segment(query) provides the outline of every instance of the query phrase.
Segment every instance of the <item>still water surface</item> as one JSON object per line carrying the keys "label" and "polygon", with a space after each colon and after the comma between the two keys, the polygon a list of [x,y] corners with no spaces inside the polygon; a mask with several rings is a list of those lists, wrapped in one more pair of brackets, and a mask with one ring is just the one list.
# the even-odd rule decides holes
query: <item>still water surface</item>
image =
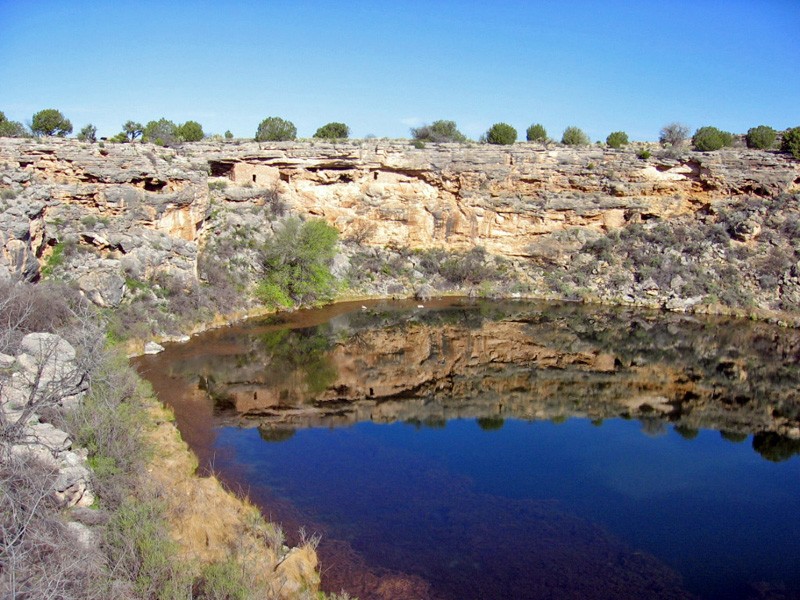
{"label": "still water surface", "polygon": [[320,549],[324,581],[331,591],[344,587],[361,598],[797,598],[800,590],[800,446],[792,437],[798,414],[798,333],[761,324],[581,306],[513,303],[441,304],[421,310],[404,304],[346,305],[210,333],[137,363],[165,401],[174,406],[181,431],[203,460],[233,486],[240,486],[291,534],[301,525],[324,535]]}

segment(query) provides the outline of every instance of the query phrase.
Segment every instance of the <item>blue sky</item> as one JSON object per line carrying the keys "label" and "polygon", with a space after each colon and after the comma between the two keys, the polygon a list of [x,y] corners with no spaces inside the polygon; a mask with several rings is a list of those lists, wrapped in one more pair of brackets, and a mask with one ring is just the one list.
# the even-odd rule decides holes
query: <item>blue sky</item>
{"label": "blue sky", "polygon": [[559,139],[565,126],[579,126],[595,141],[621,129],[635,140],[656,140],[661,126],[676,120],[695,128],[710,124],[739,134],[761,123],[781,129],[800,125],[800,0],[588,1],[360,1],[210,1],[0,0],[0,109],[11,119],[28,123],[36,110],[58,108],[71,120],[76,130],[92,122],[103,136],[113,136],[127,119],[145,122],[163,117],[174,121],[199,120],[207,133],[233,132],[237,137],[252,137],[261,119],[276,115],[295,122],[300,137],[309,137],[324,123],[341,120],[351,126],[352,136],[409,137],[409,127],[442,119],[454,120],[465,134],[475,139],[496,121],[513,124],[523,140],[528,125],[542,122],[551,137]]}

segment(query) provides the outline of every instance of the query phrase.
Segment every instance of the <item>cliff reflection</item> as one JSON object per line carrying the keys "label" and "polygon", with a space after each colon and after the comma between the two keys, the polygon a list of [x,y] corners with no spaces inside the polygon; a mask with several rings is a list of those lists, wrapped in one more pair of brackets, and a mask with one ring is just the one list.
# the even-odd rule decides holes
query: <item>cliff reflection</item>
{"label": "cliff reflection", "polygon": [[215,354],[213,343],[204,347],[204,358],[173,359],[172,370],[193,379],[213,399],[218,418],[244,426],[258,426],[263,439],[278,441],[295,429],[313,426],[345,426],[365,420],[384,423],[402,421],[432,428],[455,418],[476,418],[483,430],[499,429],[507,418],[560,421],[573,416],[587,418],[597,425],[610,418],[641,419],[643,432],[657,436],[670,423],[688,440],[700,429],[717,429],[729,441],[741,441],[754,433],[753,448],[769,460],[784,460],[800,451],[800,332],[742,320],[592,307],[570,304],[503,303],[464,303],[436,310],[411,310],[388,304],[338,315],[324,324],[296,329],[254,326],[238,335],[236,349]]}

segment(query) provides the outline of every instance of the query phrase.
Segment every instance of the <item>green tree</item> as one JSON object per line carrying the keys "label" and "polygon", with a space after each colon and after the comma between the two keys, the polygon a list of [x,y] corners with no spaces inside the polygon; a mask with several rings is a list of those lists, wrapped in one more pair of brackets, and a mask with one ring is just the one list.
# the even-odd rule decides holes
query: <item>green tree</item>
{"label": "green tree", "polygon": [[190,142],[202,140],[205,136],[202,127],[198,122],[192,121],[188,121],[178,126],[176,130],[177,136],[181,141]]}
{"label": "green tree", "polygon": [[0,110],[0,137],[25,137],[28,135],[24,126],[19,122],[8,120],[3,112]]}
{"label": "green tree", "polygon": [[224,134],[225,139],[232,139],[233,137],[233,135],[231,131],[230,130],[226,130]]}
{"label": "green tree", "polygon": [[93,124],[88,124],[82,128],[78,134],[77,138],[82,141],[87,141],[93,143],[97,141],[96,135],[97,129]]}
{"label": "green tree", "polygon": [[328,139],[345,139],[349,137],[350,131],[349,127],[346,124],[337,122],[331,122],[317,129],[313,137],[315,138]]}
{"label": "green tree", "polygon": [[466,136],[459,131],[454,121],[437,120],[433,124],[411,129],[412,136],[415,140],[425,142],[436,142],[440,143],[453,142],[463,143],[467,141]]}
{"label": "green tree", "polygon": [[123,126],[123,133],[131,143],[136,140],[135,139],[143,134],[144,127],[140,123],[129,120]]}
{"label": "green tree", "polygon": [[256,288],[256,294],[265,304],[274,306],[281,305],[307,304],[331,298],[335,291],[335,279],[329,268],[336,252],[335,248],[338,236],[337,230],[321,220],[311,220],[303,222],[300,218],[294,217],[286,220],[283,225],[265,245],[262,253],[265,276]]}
{"label": "green tree", "polygon": [[177,127],[174,122],[162,118],[157,121],[150,121],[144,126],[142,134],[142,141],[153,143],[160,146],[174,146],[178,141]]}
{"label": "green tree", "polygon": [[546,130],[543,125],[539,124],[531,124],[526,131],[526,138],[528,142],[538,141],[545,142],[547,139],[547,134]]}
{"label": "green tree", "polygon": [[510,145],[515,143],[517,138],[517,132],[514,127],[505,123],[496,123],[486,132],[486,139],[488,143],[499,145]]}
{"label": "green tree", "polygon": [[775,130],[768,126],[762,125],[760,126],[749,129],[745,137],[746,143],[748,148],[765,150],[771,148],[775,141],[777,134]]}
{"label": "green tree", "polygon": [[689,135],[689,127],[684,124],[676,122],[673,122],[666,125],[661,129],[659,137],[659,142],[664,145],[669,145],[673,147],[677,147],[681,145]]}
{"label": "green tree", "polygon": [[590,144],[589,138],[579,127],[570,126],[565,129],[563,133],[561,143],[567,145],[573,146],[586,145]]}
{"label": "green tree", "polygon": [[295,125],[291,122],[278,117],[268,117],[259,124],[255,137],[255,141],[290,141],[296,139],[297,130]]}
{"label": "green tree", "polygon": [[794,127],[783,132],[782,138],[781,151],[792,154],[793,158],[800,160],[800,127]]}
{"label": "green tree", "polygon": [[698,129],[692,138],[692,142],[696,150],[704,152],[709,151],[714,151],[733,144],[733,137],[730,133],[722,131],[715,127],[707,126]]}
{"label": "green tree", "polygon": [[626,133],[621,131],[617,131],[610,133],[606,140],[607,145],[613,148],[617,149],[629,143],[628,137]]}
{"label": "green tree", "polygon": [[45,109],[34,114],[32,119],[31,130],[36,135],[64,137],[72,132],[73,128],[71,122],[59,111],[55,109]]}

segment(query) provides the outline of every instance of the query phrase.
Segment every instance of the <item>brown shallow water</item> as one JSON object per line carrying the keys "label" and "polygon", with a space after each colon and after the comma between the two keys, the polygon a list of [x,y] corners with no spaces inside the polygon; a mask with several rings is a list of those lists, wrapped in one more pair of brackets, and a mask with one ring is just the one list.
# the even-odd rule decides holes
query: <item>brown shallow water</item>
{"label": "brown shallow water", "polygon": [[[722,598],[794,597],[792,574],[781,571],[779,553],[800,551],[784,538],[797,534],[797,500],[780,491],[797,485],[798,333],[758,323],[565,304],[437,302],[418,310],[413,303],[346,303],[210,332],[155,357],[137,358],[136,365],[175,412],[180,430],[206,469],[214,469],[229,486],[245,491],[295,539],[300,528],[324,534],[320,551],[326,589],[346,589],[361,598]],[[764,503],[784,512],[784,521],[754,522]],[[743,500],[729,480],[757,488]],[[753,555],[730,547],[733,543],[753,546]],[[729,496],[727,504],[708,501],[713,494]],[[729,512],[729,527],[714,514]],[[770,546],[777,556],[758,559]]]}

